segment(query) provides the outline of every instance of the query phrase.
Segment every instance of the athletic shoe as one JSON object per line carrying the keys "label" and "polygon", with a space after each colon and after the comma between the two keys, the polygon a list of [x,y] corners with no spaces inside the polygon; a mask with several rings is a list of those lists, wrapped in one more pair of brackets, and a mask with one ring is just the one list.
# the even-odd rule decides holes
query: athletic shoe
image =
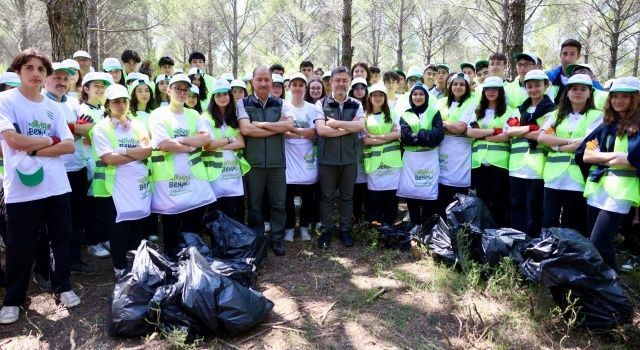
{"label": "athletic shoe", "polygon": [[96,272],[96,267],[92,265],[90,265],[82,261],[80,261],[75,263],[71,264],[70,269],[71,274],[77,274],[90,275]]}
{"label": "athletic shoe", "polygon": [[108,241],[104,241],[106,242],[99,243],[103,248],[110,252],[110,242]]}
{"label": "athletic shoe", "polygon": [[42,274],[36,272],[34,275],[33,280],[40,289],[44,291],[52,291],[51,281],[50,279],[46,279]]}
{"label": "athletic shoe", "polygon": [[348,248],[353,246],[354,244],[351,234],[349,231],[343,231],[341,232],[340,233],[340,240],[343,246]]}
{"label": "athletic shoe", "polygon": [[318,248],[324,250],[329,248],[331,244],[331,240],[332,238],[331,233],[327,232],[323,232],[318,240]]}
{"label": "athletic shoe", "polygon": [[149,241],[154,242],[158,241],[159,240],[159,236],[155,235],[150,235],[147,237]]}
{"label": "athletic shoe", "polygon": [[286,251],[283,240],[282,238],[271,238],[271,246],[273,253],[277,256],[281,256],[285,255]]}
{"label": "athletic shoe", "polygon": [[310,241],[311,239],[311,238],[308,227],[302,227],[300,228],[301,240],[304,241]]}
{"label": "athletic shoe", "polygon": [[90,254],[95,257],[100,258],[105,258],[110,256],[110,254],[108,250],[101,244],[103,243],[99,243],[95,245],[91,245],[87,247],[89,254]]}
{"label": "athletic shoe", "polygon": [[264,231],[267,232],[271,231],[271,226],[270,222],[264,222]]}
{"label": "athletic shoe", "polygon": [[9,324],[13,323],[17,321],[19,317],[19,307],[17,306],[4,306],[0,311],[0,324]]}
{"label": "athletic shoe", "polygon": [[634,258],[628,258],[628,259],[624,261],[622,265],[620,267],[620,271],[624,272],[628,272],[632,271],[636,269],[636,263]]}
{"label": "athletic shoe", "polygon": [[64,307],[69,308],[79,305],[81,301],[79,297],[78,297],[72,290],[60,293],[59,298],[60,301]]}
{"label": "athletic shoe", "polygon": [[114,271],[116,279],[118,280],[125,275],[125,273],[126,269],[118,269],[114,267]]}
{"label": "athletic shoe", "polygon": [[294,229],[287,229],[285,230],[284,241],[290,242],[293,242],[294,238]]}

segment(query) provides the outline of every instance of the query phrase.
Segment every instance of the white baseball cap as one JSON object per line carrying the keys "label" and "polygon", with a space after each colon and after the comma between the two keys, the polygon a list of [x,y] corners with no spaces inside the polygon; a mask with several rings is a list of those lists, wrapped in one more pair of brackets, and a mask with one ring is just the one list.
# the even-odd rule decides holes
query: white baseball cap
{"label": "white baseball cap", "polygon": [[230,84],[230,86],[231,88],[236,87],[244,88],[246,91],[246,85],[244,81],[235,79]]}
{"label": "white baseball cap", "polygon": [[111,57],[109,57],[104,59],[102,66],[103,67],[103,71],[107,72],[115,70],[123,70],[122,64],[120,62],[117,58]]}
{"label": "white baseball cap", "polygon": [[251,81],[252,79],[252,77],[251,73],[248,73],[246,74],[242,77],[242,80],[245,82]]}
{"label": "white baseball cap", "polygon": [[212,94],[224,93],[230,91],[231,89],[231,84],[225,79],[220,78],[222,79],[219,79],[214,82],[212,90]]}
{"label": "white baseball cap", "polygon": [[387,94],[387,90],[384,84],[382,83],[376,83],[378,84],[373,84],[369,89],[369,94],[371,94],[374,92],[378,91],[379,92],[383,92],[386,96]]}
{"label": "white baseball cap", "polygon": [[155,79],[155,83],[157,84],[162,81],[168,81],[172,78],[169,75],[165,74],[159,74]]}
{"label": "white baseball cap", "polygon": [[524,82],[526,82],[530,80],[536,80],[540,81],[549,80],[548,77],[544,71],[537,69],[535,69],[530,71],[525,75]]}
{"label": "white baseball cap", "polygon": [[411,78],[410,77],[421,79],[423,77],[423,73],[420,69],[413,67],[415,68],[411,68],[408,73],[407,78]]}
{"label": "white baseball cap", "polygon": [[26,152],[17,152],[11,159],[10,161],[18,176],[18,178],[23,185],[31,187],[39,185],[44,180],[44,171],[42,163],[37,157],[28,156]]}
{"label": "white baseball cap", "polygon": [[149,86],[150,91],[151,89],[151,87],[149,85],[149,81],[144,79],[136,79],[131,85],[131,92],[132,94],[135,89],[135,88],[141,85],[145,85]]}
{"label": "white baseball cap", "polygon": [[17,73],[13,72],[5,72],[0,75],[0,84],[5,84],[13,87],[17,87],[21,85],[21,81]]}
{"label": "white baseball cap", "polygon": [[323,81],[326,78],[330,78],[331,76],[331,71],[329,70],[325,72],[324,73],[322,77]]}
{"label": "white baseball cap", "polygon": [[110,74],[102,72],[89,72],[83,77],[82,84],[83,86],[91,82],[92,81],[102,81],[104,82],[106,86],[108,86],[113,84],[113,80]]}
{"label": "white baseball cap", "polygon": [[503,80],[499,77],[495,76],[492,76],[485,78],[484,82],[482,85],[483,88],[504,88],[504,84]]}
{"label": "white baseball cap", "polygon": [[366,79],[362,78],[363,77],[359,77],[354,79],[353,79],[351,83],[351,90],[357,84],[363,84],[367,89],[367,83]]}
{"label": "white baseball cap", "polygon": [[640,91],[640,79],[630,76],[625,77],[621,77],[614,80],[608,92],[636,92]]}
{"label": "white baseball cap", "polygon": [[515,54],[515,60],[517,61],[524,58],[525,59],[531,60],[534,64],[537,64],[538,62],[538,58],[535,54],[528,52],[523,52],[521,53]]}
{"label": "white baseball cap", "polygon": [[461,79],[465,80],[468,84],[471,84],[470,78],[465,74],[461,72],[458,72],[458,73],[451,76],[451,78],[450,82],[451,82],[456,79]]}
{"label": "white baseball cap", "polygon": [[192,76],[190,75],[195,75],[204,76],[204,74],[205,74],[203,70],[197,67],[193,67],[191,68],[190,68],[187,75]]}
{"label": "white baseball cap", "polygon": [[307,79],[305,75],[304,74],[300,72],[295,72],[297,73],[292,74],[290,78],[288,79],[291,81],[298,79],[303,80],[303,81],[306,85],[307,81]]}
{"label": "white baseball cap", "polygon": [[220,79],[223,79],[229,82],[235,79],[232,73],[223,73],[222,75],[221,73]]}
{"label": "white baseball cap", "polygon": [[74,75],[76,71],[59,62],[53,62],[52,65],[53,71],[62,71],[68,74],[69,75]]}
{"label": "white baseball cap", "polygon": [[90,54],[86,51],[81,50],[77,50],[72,56],[73,59],[78,58],[85,58],[90,59],[92,58]]}
{"label": "white baseball cap", "polygon": [[282,75],[278,74],[272,74],[272,82],[275,83],[284,84],[284,79]]}
{"label": "white baseball cap", "polygon": [[578,84],[583,85],[589,86],[589,87],[593,86],[592,79],[588,75],[584,74],[575,74],[570,77],[566,85],[566,86]]}
{"label": "white baseball cap", "polygon": [[199,95],[200,91],[198,86],[192,85],[189,92],[190,94],[194,94]]}
{"label": "white baseball cap", "polygon": [[187,75],[180,73],[181,74],[176,74],[171,77],[169,84],[170,86],[178,82],[182,82],[186,83],[190,88],[192,86],[191,81]]}
{"label": "white baseball cap", "polygon": [[106,88],[105,94],[106,100],[112,100],[120,98],[125,98],[130,99],[129,94],[127,88],[119,84],[113,84]]}
{"label": "white baseball cap", "polygon": [[80,70],[80,67],[78,62],[72,59],[66,59],[61,62],[61,64],[62,64],[68,68],[71,69],[75,70],[76,72]]}

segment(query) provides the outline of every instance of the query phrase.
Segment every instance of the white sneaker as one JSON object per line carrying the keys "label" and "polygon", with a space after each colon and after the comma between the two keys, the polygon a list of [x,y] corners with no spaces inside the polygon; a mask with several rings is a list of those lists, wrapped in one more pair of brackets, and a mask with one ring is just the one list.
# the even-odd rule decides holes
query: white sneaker
{"label": "white sneaker", "polygon": [[108,251],[110,252],[110,242],[108,241],[106,241],[99,244]]}
{"label": "white sneaker", "polygon": [[114,267],[114,271],[116,279],[119,279],[124,276],[125,270],[126,269],[118,269]]}
{"label": "white sneaker", "polygon": [[267,232],[271,231],[271,226],[270,222],[264,222],[264,231]]}
{"label": "white sneaker", "polygon": [[158,241],[159,240],[159,236],[155,235],[150,235],[147,237],[149,241],[154,242]]}
{"label": "white sneaker", "polygon": [[294,229],[287,229],[285,230],[284,241],[291,242],[294,240]]}
{"label": "white sneaker", "polygon": [[89,253],[95,257],[100,258],[105,258],[110,256],[110,254],[108,250],[104,248],[102,244],[98,243],[99,244],[88,246],[88,248],[87,249]]}
{"label": "white sneaker", "polygon": [[19,318],[19,307],[17,306],[4,306],[0,311],[0,324],[10,324],[16,322]]}
{"label": "white sneaker", "polygon": [[63,292],[59,295],[59,299],[63,305],[67,308],[70,308],[79,305],[81,301],[79,297],[71,290],[70,291],[64,292]]}
{"label": "white sneaker", "polygon": [[310,241],[311,239],[311,238],[308,227],[302,227],[300,228],[301,240],[304,241]]}

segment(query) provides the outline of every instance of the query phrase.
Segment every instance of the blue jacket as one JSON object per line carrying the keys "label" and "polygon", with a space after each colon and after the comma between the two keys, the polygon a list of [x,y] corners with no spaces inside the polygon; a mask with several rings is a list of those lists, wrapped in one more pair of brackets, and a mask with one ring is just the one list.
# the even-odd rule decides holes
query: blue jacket
{"label": "blue jacket", "polygon": [[[564,85],[561,78],[562,72],[562,67],[563,66],[559,65],[546,72],[547,75],[552,85],[555,85],[560,87],[564,87]],[[599,81],[598,81],[594,79],[592,82],[594,88],[604,91],[605,90]]]}

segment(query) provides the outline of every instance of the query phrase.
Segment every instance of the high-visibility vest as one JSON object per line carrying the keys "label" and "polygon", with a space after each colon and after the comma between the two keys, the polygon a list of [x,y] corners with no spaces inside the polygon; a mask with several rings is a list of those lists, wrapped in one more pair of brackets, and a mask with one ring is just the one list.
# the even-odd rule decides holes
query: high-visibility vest
{"label": "high-visibility vest", "polygon": [[604,107],[606,103],[609,93],[606,91],[599,90],[594,88],[592,97],[596,108],[597,109],[601,111],[604,111]]}
{"label": "high-visibility vest", "polygon": [[[206,150],[202,152],[203,161],[206,169],[209,181],[212,181],[218,178],[222,172],[224,161],[224,150],[220,149],[214,150]],[[239,163],[242,174],[243,176],[252,168],[243,156],[241,150],[234,150],[233,152]],[[222,139],[222,132],[220,128],[216,128],[214,123],[209,114],[206,112],[206,120],[210,123],[214,138],[217,140]],[[227,126],[224,137],[236,137],[238,133],[237,129]]]}
{"label": "high-visibility vest", "polygon": [[[555,179],[565,172],[569,173],[573,180],[580,184],[584,184],[584,179],[580,169],[575,160],[575,153],[549,150],[547,157],[543,174],[543,178],[545,182]],[[602,112],[595,109],[591,109],[580,119],[572,133],[568,130],[568,119],[566,117],[560,124],[555,127],[557,137],[564,138],[581,138],[585,136],[588,128],[591,125],[602,115]],[[557,111],[550,112],[552,120],[557,120]]]}
{"label": "high-visibility vest", "polygon": [[0,175],[2,175],[2,177],[5,173],[4,161],[3,157],[0,157]]}
{"label": "high-visibility vest", "polygon": [[[472,152],[472,168],[479,168],[485,160],[492,165],[508,170],[510,151],[510,146],[509,142],[494,142],[481,139],[475,139],[473,143]],[[505,113],[500,116],[492,118],[488,125],[480,125],[481,128],[486,129],[502,128],[509,118],[514,115],[514,109],[508,106]]]}
{"label": "high-visibility vest", "polygon": [[[640,206],[640,181],[637,170],[632,167],[628,167],[612,166],[605,170],[604,174],[597,183],[588,178],[585,186],[584,195],[587,198],[602,187],[609,196],[617,200],[623,200],[630,201],[634,207]],[[619,152],[628,153],[628,139],[626,134],[621,137],[616,136],[613,152]],[[591,169],[595,169],[594,165]]]}
{"label": "high-visibility vest", "polygon": [[[152,178],[154,182],[163,181],[168,181],[174,178],[175,174],[174,157],[173,153],[160,150],[153,150],[151,158]],[[201,180],[208,180],[206,169],[202,157],[202,148],[198,148],[189,154],[189,163],[192,174],[197,178]],[[184,116],[187,120],[189,131],[189,135],[195,135],[197,132],[197,122],[200,117],[196,111],[184,108]],[[170,138],[176,137],[170,119],[173,116],[160,116],[164,118],[163,122]]]}
{"label": "high-visibility vest", "polygon": [[[95,144],[93,141],[92,143],[93,154],[96,164],[93,180],[91,184],[93,195],[96,197],[111,197],[115,182],[115,177],[117,169],[116,165],[109,165],[101,161],[95,150]],[[114,149],[118,148],[119,146],[117,138],[115,134],[115,130],[109,118],[105,118],[96,124],[89,133],[90,138],[93,139],[94,131],[99,130],[105,134]],[[137,139],[140,140],[146,131],[146,127],[141,123],[135,120],[131,120],[131,126]]]}
{"label": "high-visibility vest", "polygon": [[[542,176],[545,164],[545,146],[541,144],[537,144],[535,149],[530,149],[530,145],[527,138],[522,137],[521,137],[511,139],[511,149],[509,159],[509,171],[514,171],[520,169],[525,166],[525,164],[534,169],[539,176]],[[546,118],[541,117],[536,120],[536,122],[540,127]]]}
{"label": "high-visibility vest", "polygon": [[[365,146],[363,152],[365,172],[368,174],[379,168],[383,164],[392,168],[399,168],[402,166],[401,151],[399,140],[395,140],[384,144]],[[379,135],[391,133],[394,124],[393,120],[395,116],[393,112],[391,112],[391,121],[386,123],[384,116],[378,121],[374,115],[368,114],[365,120],[365,123],[367,131],[370,135]]]}
{"label": "high-visibility vest", "polygon": [[[411,129],[412,133],[417,133],[420,129],[430,130],[432,129],[433,119],[438,110],[436,106],[430,103],[428,107],[423,114],[423,118],[421,119],[414,112],[407,111],[403,114],[401,118],[406,122]],[[404,151],[417,152],[423,152],[433,150],[438,148],[434,148],[423,146],[403,145]]]}

